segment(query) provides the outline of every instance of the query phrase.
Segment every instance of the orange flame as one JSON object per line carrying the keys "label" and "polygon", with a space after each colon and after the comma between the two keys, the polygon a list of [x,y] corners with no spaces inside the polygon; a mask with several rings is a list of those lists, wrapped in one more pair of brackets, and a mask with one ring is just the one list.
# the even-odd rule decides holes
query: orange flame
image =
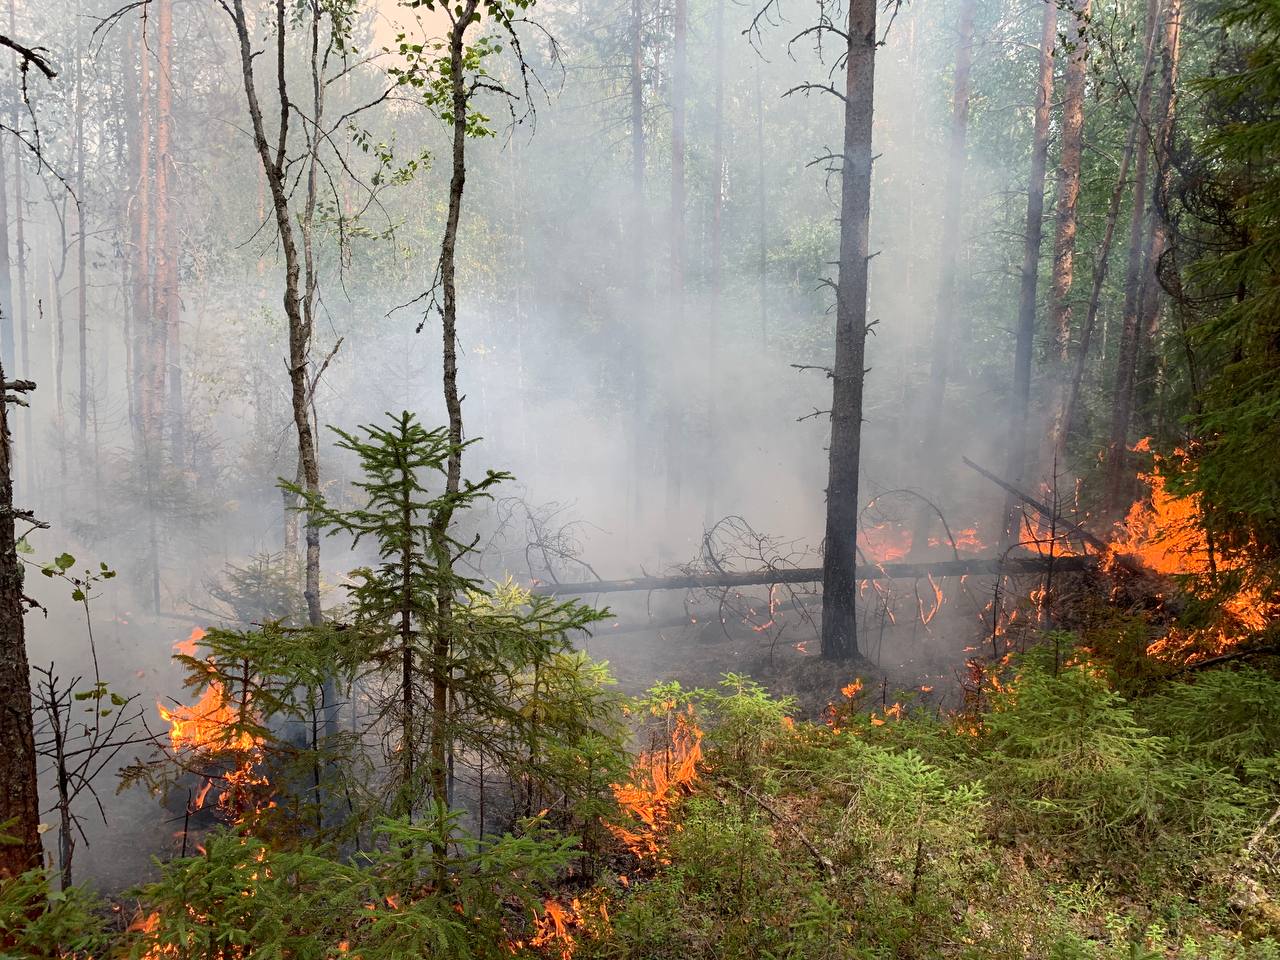
{"label": "orange flame", "polygon": [[609,829],[632,854],[642,859],[660,860],[661,838],[670,823],[672,810],[682,795],[689,790],[698,777],[698,766],[702,759],[702,730],[697,726],[690,707],[687,711],[676,715],[669,749],[642,752],[632,767],[630,783],[611,785],[616,800],[624,813],[628,814],[629,824],[610,824]]}

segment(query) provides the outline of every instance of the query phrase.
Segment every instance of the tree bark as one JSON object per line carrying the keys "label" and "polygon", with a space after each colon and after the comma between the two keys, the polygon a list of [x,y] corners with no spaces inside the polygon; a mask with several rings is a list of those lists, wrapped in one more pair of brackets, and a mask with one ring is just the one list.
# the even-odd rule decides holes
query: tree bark
{"label": "tree bark", "polygon": [[876,0],[850,0],[846,36],[839,268],[837,286],[835,363],[832,371],[833,391],[823,575],[822,656],[827,659],[850,659],[858,655],[854,572],[856,568],[859,470],[863,401],[868,280],[870,196],[872,165],[874,62],[876,46]]}
{"label": "tree bark", "polygon": [[[1136,158],[1121,333],[1112,397],[1112,413],[1105,464],[1104,508],[1108,515],[1119,516],[1127,507],[1131,499],[1132,472],[1129,468],[1128,438],[1131,425],[1139,334],[1139,302],[1144,264],[1145,243],[1143,236],[1147,199],[1148,137],[1146,133],[1149,123],[1151,84],[1149,71],[1142,79],[1136,106],[1136,116],[1139,132],[1135,146]],[[1147,0],[1147,25],[1154,38],[1159,11],[1158,0]]]}
{"label": "tree bark", "polygon": [[[8,183],[4,152],[0,148],[0,361],[6,369],[15,370],[15,317],[9,237]],[[19,178],[22,171],[15,164],[15,172]]]}
{"label": "tree bark", "polygon": [[1070,296],[1074,278],[1074,256],[1078,220],[1077,211],[1080,186],[1084,117],[1084,101],[1088,61],[1088,39],[1086,30],[1091,4],[1090,0],[1074,0],[1071,6],[1069,23],[1065,32],[1069,56],[1065,73],[1065,96],[1063,104],[1060,158],[1057,181],[1054,251],[1048,311],[1048,325],[1053,337],[1051,355],[1053,370],[1051,410],[1053,420],[1049,433],[1051,467],[1056,458],[1064,426],[1061,417],[1069,367],[1072,312]]}
{"label": "tree bark", "polygon": [[[25,646],[22,568],[17,554],[12,476],[11,439],[8,427],[8,404],[0,400],[0,826],[0,830],[16,842],[0,844],[0,881],[42,864],[42,851],[39,830],[39,804],[29,668]],[[4,384],[5,372],[0,367],[0,384]]]}
{"label": "tree bark", "polygon": [[[1053,94],[1053,51],[1056,38],[1057,6],[1052,1],[1044,4],[1030,167],[1027,194],[1027,207],[1011,400],[1008,414],[1009,426],[1006,475],[1018,486],[1025,486],[1028,463],[1027,449],[1039,263],[1043,231],[1045,180],[1049,125]],[[1007,545],[1017,533],[1016,506],[1010,498],[1005,504],[1002,543]]]}
{"label": "tree bark", "polygon": [[[285,0],[276,0],[276,77],[280,115],[275,148],[268,143],[263,115],[255,84],[252,46],[243,0],[233,0],[232,13],[238,40],[241,70],[255,144],[267,183],[285,264],[285,284],[283,302],[288,328],[289,371],[291,403],[304,489],[312,496],[319,496],[319,467],[311,418],[308,372],[312,330],[303,301],[302,266],[285,182],[290,104],[285,79],[287,22]],[[321,624],[319,530],[312,512],[307,510],[305,580],[304,594],[309,622],[313,625]]]}

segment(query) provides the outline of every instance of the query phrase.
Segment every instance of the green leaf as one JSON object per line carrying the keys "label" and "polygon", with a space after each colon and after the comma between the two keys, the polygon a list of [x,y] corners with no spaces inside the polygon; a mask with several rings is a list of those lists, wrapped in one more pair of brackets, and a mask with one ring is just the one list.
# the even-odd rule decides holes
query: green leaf
{"label": "green leaf", "polygon": [[75,561],[74,555],[64,552],[54,559],[54,564],[59,571],[66,571],[74,565]]}

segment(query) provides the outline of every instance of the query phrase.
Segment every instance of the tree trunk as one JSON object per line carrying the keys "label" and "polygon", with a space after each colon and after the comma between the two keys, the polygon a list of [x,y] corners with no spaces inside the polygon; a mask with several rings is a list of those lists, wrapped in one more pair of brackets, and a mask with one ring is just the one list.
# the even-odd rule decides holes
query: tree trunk
{"label": "tree trunk", "polygon": [[[304,488],[312,496],[319,496],[319,469],[310,411],[308,369],[312,330],[304,313],[301,260],[294,231],[285,178],[286,155],[290,104],[285,85],[285,66],[287,25],[285,0],[276,0],[276,69],[280,111],[278,138],[274,151],[267,140],[263,116],[254,81],[253,54],[243,0],[233,0],[233,15],[238,39],[241,71],[256,147],[268,186],[285,265],[285,286],[283,302],[288,327],[289,371],[291,402]],[[312,512],[308,510],[306,528],[305,598],[309,624],[318,625],[322,622],[319,585],[320,575],[319,529]]]}
{"label": "tree trunk", "polygon": [[1053,337],[1051,360],[1054,368],[1052,390],[1051,413],[1054,418],[1049,432],[1050,460],[1055,462],[1064,426],[1061,419],[1069,365],[1072,310],[1070,297],[1074,276],[1074,255],[1078,221],[1077,210],[1080,185],[1084,116],[1083,110],[1088,60],[1088,39],[1085,29],[1090,13],[1091,0],[1074,0],[1070,12],[1070,21],[1065,32],[1069,57],[1065,73],[1065,96],[1063,107],[1060,160],[1057,182],[1056,216],[1052,278],[1049,295],[1048,324]]}
{"label": "tree trunk", "polygon": [[[1070,379],[1057,421],[1061,425],[1056,437],[1056,458],[1059,463],[1065,459],[1067,438],[1072,426],[1100,305],[1102,287],[1108,271],[1110,254],[1120,207],[1138,137],[1141,133],[1139,120],[1136,116],[1131,125],[1109,202],[1102,241],[1095,256],[1086,316],[1081,332],[1080,342],[1072,368]],[[1147,84],[1154,51],[1154,32],[1148,30],[1142,72],[1142,83]]]}
{"label": "tree trunk", "polygon": [[1162,21],[1163,37],[1161,48],[1160,91],[1153,133],[1155,170],[1152,187],[1148,244],[1140,303],[1140,345],[1135,410],[1142,434],[1155,432],[1154,406],[1159,369],[1159,343],[1160,311],[1163,293],[1159,275],[1161,261],[1169,247],[1171,231],[1167,216],[1167,208],[1173,175],[1171,156],[1176,115],[1176,87],[1180,54],[1181,0],[1169,0]]}
{"label": "tree trunk", "polygon": [[[685,233],[685,186],[687,50],[687,0],[674,0],[674,36],[671,72],[671,99],[672,121],[670,201],[670,320],[666,342],[669,349],[684,335]],[[676,390],[669,388],[664,390],[665,420],[666,511],[669,518],[680,507],[682,481],[681,473],[683,430],[683,412],[676,399]],[[672,360],[666,360],[662,366],[667,367]],[[675,380],[668,370],[667,379]]]}
{"label": "tree trunk", "polygon": [[[1053,51],[1056,38],[1057,7],[1055,3],[1045,3],[1043,16],[1030,168],[1027,196],[1027,209],[1015,350],[1013,385],[1009,413],[1006,474],[1016,486],[1025,488],[1028,465],[1027,448],[1033,350],[1034,344],[1039,261],[1043,230],[1045,179],[1050,114],[1053,95]],[[1005,504],[1002,541],[1006,544],[1016,537],[1018,526],[1017,505],[1010,499]]]}
{"label": "tree trunk", "polygon": [[[953,80],[952,115],[944,191],[945,203],[941,227],[939,280],[932,335],[932,348],[929,380],[926,387],[920,448],[918,458],[918,475],[924,477],[929,475],[936,460],[946,387],[950,372],[950,360],[955,345],[957,260],[960,244],[960,229],[964,208],[963,201],[968,121],[970,105],[970,82],[974,21],[976,0],[961,0],[958,24]],[[923,542],[923,525],[918,523],[918,534],[913,541]]]}
{"label": "tree trunk", "polygon": [[[0,823],[13,842],[0,844],[0,881],[42,864],[42,851],[39,830],[39,804],[29,668],[24,637],[23,574],[17,553],[13,495],[11,450],[7,404],[0,401],[0,706]],[[0,367],[0,384],[4,383],[5,371]]]}
{"label": "tree trunk", "polygon": [[[1135,146],[1136,154],[1127,266],[1124,290],[1123,316],[1112,399],[1112,414],[1106,458],[1104,510],[1110,515],[1117,516],[1127,508],[1131,499],[1131,473],[1129,469],[1128,437],[1131,424],[1139,333],[1139,301],[1144,263],[1145,242],[1143,236],[1147,195],[1148,139],[1146,132],[1149,123],[1151,83],[1149,72],[1143,78],[1137,99],[1137,119],[1139,134]],[[1159,9],[1157,0],[1147,0],[1147,25],[1154,38]]]}
{"label": "tree trunk", "polygon": [[[466,34],[479,0],[467,0],[461,11],[455,14],[449,36],[450,89],[452,108],[451,173],[446,223],[441,245],[440,278],[443,290],[442,327],[443,392],[447,414],[450,450],[446,466],[445,493],[451,497],[460,490],[463,431],[461,404],[457,382],[457,331],[456,252],[460,216],[466,181],[466,133],[469,101],[464,70]],[[432,700],[429,738],[432,798],[437,812],[439,830],[433,844],[438,883],[444,881],[447,844],[444,834],[449,803],[448,786],[449,720],[453,638],[453,584],[444,577],[436,595],[437,619],[432,640],[431,670]],[[449,533],[453,509],[447,506],[439,512],[430,525],[434,561],[447,573],[452,567]]]}
{"label": "tree trunk", "polygon": [[856,568],[859,466],[863,402],[868,277],[873,98],[877,0],[849,0],[845,78],[843,148],[835,361],[832,373],[833,389],[823,573],[822,657],[829,659],[850,659],[858,654],[854,573]]}

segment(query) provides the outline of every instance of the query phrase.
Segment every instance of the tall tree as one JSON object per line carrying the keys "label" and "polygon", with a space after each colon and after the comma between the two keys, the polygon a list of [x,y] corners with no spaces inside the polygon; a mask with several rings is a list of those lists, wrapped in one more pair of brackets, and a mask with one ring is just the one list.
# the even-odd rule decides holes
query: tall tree
{"label": "tall tree", "polygon": [[[1140,297],[1146,247],[1144,228],[1146,222],[1149,139],[1147,132],[1150,118],[1151,78],[1149,72],[1142,79],[1136,102],[1136,117],[1140,132],[1135,147],[1133,194],[1120,340],[1113,383],[1110,427],[1105,464],[1104,508],[1110,515],[1118,515],[1128,506],[1131,496],[1132,473],[1129,467],[1128,444],[1132,415],[1139,343]],[[1154,36],[1160,12],[1158,0],[1148,0],[1146,16],[1147,29]]]}
{"label": "tall tree", "polygon": [[[268,186],[284,267],[283,303],[288,329],[288,368],[291,402],[303,488],[311,499],[320,494],[319,466],[310,412],[312,321],[316,284],[311,258],[307,257],[305,279],[298,230],[306,243],[315,210],[314,180],[320,136],[310,136],[307,163],[309,188],[305,208],[297,213],[291,207],[287,179],[291,159],[288,152],[290,118],[294,108],[287,86],[288,7],[285,0],[275,0],[275,61],[278,125],[274,147],[268,140],[267,129],[256,86],[253,48],[243,0],[233,0],[230,11],[238,42],[241,71],[255,146]],[[304,596],[311,625],[322,623],[320,600],[320,532],[311,509],[307,510]],[[308,3],[313,67],[323,12],[318,2]],[[317,130],[324,120],[314,110],[309,122]]]}
{"label": "tall tree", "polygon": [[1068,56],[1065,77],[1055,215],[1055,229],[1052,274],[1048,306],[1048,329],[1052,336],[1051,361],[1053,372],[1050,386],[1052,395],[1050,415],[1054,418],[1049,433],[1052,458],[1056,456],[1064,426],[1061,420],[1070,359],[1072,309],[1071,294],[1074,276],[1074,258],[1077,231],[1084,121],[1084,105],[1088,60],[1088,39],[1087,28],[1091,5],[1090,0],[1073,0],[1069,10],[1069,21],[1064,32]]}
{"label": "tall tree", "polygon": [[1153,402],[1155,398],[1159,366],[1159,349],[1158,338],[1163,297],[1161,279],[1162,263],[1169,250],[1171,235],[1168,213],[1173,175],[1172,154],[1177,106],[1177,83],[1181,44],[1182,0],[1167,0],[1161,23],[1162,38],[1160,49],[1159,93],[1151,131],[1154,167],[1150,205],[1144,275],[1140,297],[1140,340],[1137,379],[1135,385],[1135,414],[1143,433],[1151,433],[1155,427]]}
{"label": "tall tree", "polygon": [[849,0],[847,25],[842,35],[845,43],[845,70],[839,254],[839,269],[836,293],[836,350],[832,371],[833,389],[824,553],[821,652],[826,659],[847,659],[858,655],[856,608],[857,585],[854,578],[857,552],[858,493],[865,372],[872,151],[874,70],[877,0]]}
{"label": "tall tree", "polygon": [[[1053,52],[1057,34],[1057,5],[1048,1],[1044,6],[1039,54],[1023,248],[1012,389],[1009,406],[1006,475],[1020,488],[1026,487],[1028,429],[1031,400],[1031,383],[1040,254],[1043,232],[1045,181],[1050,118],[1053,96]],[[1016,537],[1018,512],[1022,506],[1010,497],[1004,506],[1004,542]]]}

